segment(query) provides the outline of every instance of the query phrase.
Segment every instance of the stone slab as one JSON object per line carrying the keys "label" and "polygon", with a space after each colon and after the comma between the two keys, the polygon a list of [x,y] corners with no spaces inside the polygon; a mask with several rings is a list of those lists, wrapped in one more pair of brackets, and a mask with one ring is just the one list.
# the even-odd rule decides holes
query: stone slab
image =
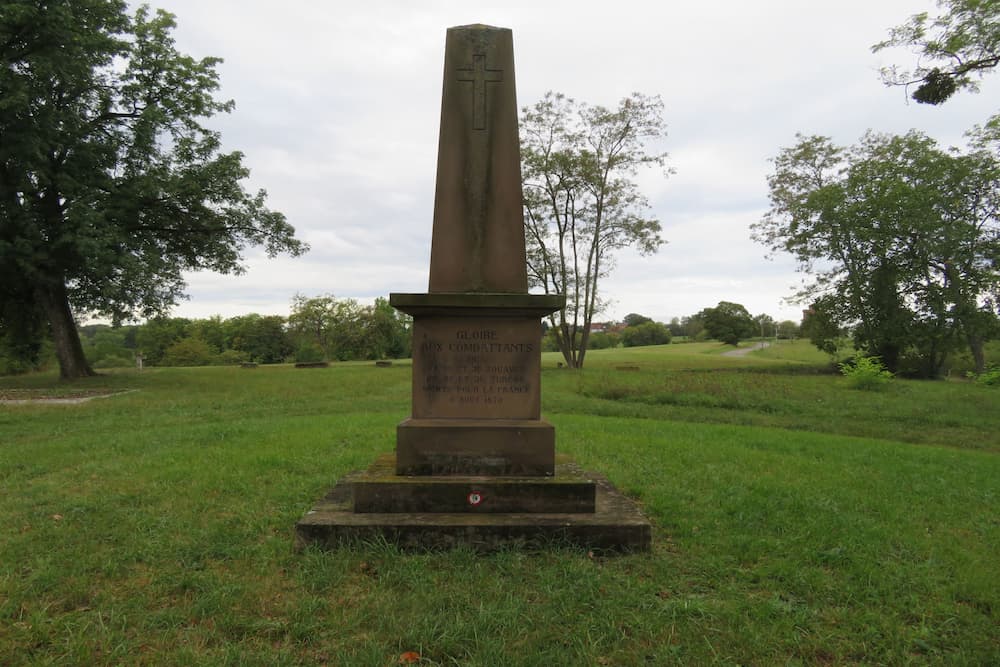
{"label": "stone slab", "polygon": [[354,475],[346,476],[296,524],[296,547],[300,549],[310,545],[331,548],[372,540],[387,540],[406,549],[445,549],[464,545],[484,552],[506,547],[541,548],[564,543],[598,551],[619,552],[647,552],[651,546],[651,525],[635,502],[625,497],[602,475],[586,472],[595,483],[596,495],[595,513],[355,513],[351,507]]}
{"label": "stone slab", "polygon": [[402,421],[397,427],[396,472],[400,475],[481,475],[504,476],[552,476],[555,471],[555,428],[545,420],[481,419],[409,419]]}
{"label": "stone slab", "polygon": [[518,419],[540,419],[540,342],[543,335],[539,319],[468,317],[415,318],[412,329],[413,360],[412,383],[412,417],[416,419],[445,418]]}
{"label": "stone slab", "polygon": [[462,512],[477,513],[571,513],[595,512],[596,484],[571,462],[556,464],[556,475],[549,477],[422,476],[401,476],[395,474],[396,462],[392,453],[378,457],[370,468],[353,480],[353,510],[359,513],[391,513],[395,512],[436,513]]}
{"label": "stone slab", "polygon": [[565,304],[565,295],[549,294],[489,293],[471,292],[469,293],[390,293],[389,298],[390,305],[399,310],[415,317],[430,316],[444,316],[529,317],[540,318],[562,308]]}

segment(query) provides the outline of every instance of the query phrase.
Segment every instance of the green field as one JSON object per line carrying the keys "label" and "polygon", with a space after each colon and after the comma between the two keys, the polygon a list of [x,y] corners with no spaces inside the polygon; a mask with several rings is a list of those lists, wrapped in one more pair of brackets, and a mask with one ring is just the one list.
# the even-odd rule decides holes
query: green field
{"label": "green field", "polygon": [[76,405],[0,404],[0,665],[394,665],[410,650],[436,665],[1000,664],[1000,390],[962,381],[895,381],[883,392],[852,391],[840,376],[819,371],[828,361],[804,344],[785,344],[741,358],[724,357],[715,343],[590,352],[584,372],[560,370],[555,354],[543,359],[543,410],[557,428],[557,448],[608,477],[643,506],[655,525],[653,553],[611,557],[560,546],[538,553],[402,553],[388,544],[362,544],[332,552],[292,550],[294,523],[339,477],[394,447],[394,425],[409,414],[410,368],[345,363],[325,369],[275,367],[129,370],[63,387],[50,375],[0,379],[0,399],[134,390]]}

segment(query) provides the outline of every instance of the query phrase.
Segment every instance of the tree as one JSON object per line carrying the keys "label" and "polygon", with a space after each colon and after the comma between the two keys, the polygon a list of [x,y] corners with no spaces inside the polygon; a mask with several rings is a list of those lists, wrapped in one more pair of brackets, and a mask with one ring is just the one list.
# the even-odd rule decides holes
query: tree
{"label": "tree", "polygon": [[386,298],[378,297],[372,306],[364,308],[361,314],[363,334],[365,344],[364,357],[370,359],[403,358],[410,355],[410,328],[411,318],[391,306]]}
{"label": "tree", "polygon": [[671,340],[671,335],[669,329],[663,324],[649,320],[632,326],[626,327],[621,333],[622,342],[623,346],[628,347],[669,344]]}
{"label": "tree", "polygon": [[231,111],[233,104],[212,97],[219,86],[215,58],[195,59],[177,52],[170,34],[175,25],[172,15],[142,7],[131,17],[123,0],[51,1],[8,0],[0,12],[0,260],[3,328],[31,329],[30,318],[48,323],[63,378],[91,375],[74,322],[73,310],[104,316],[115,322],[164,314],[183,293],[186,269],[239,273],[245,247],[261,245],[271,257],[282,251],[297,255],[306,250],[282,215],[265,208],[265,193],[248,194],[240,183],[248,174],[239,152],[221,153],[219,135],[200,124],[215,113]]}
{"label": "tree", "polygon": [[649,322],[653,322],[652,318],[647,317],[643,315],[635,313],[629,313],[623,318],[623,322],[626,327],[632,327]]}
{"label": "tree", "polygon": [[[11,282],[5,282],[5,266],[0,261],[0,375],[25,373],[40,367],[43,362],[43,351],[47,343],[43,318],[36,304],[30,302],[19,287]],[[4,243],[0,235],[0,244]],[[23,312],[26,307],[30,312]]]}
{"label": "tree", "polygon": [[777,334],[778,338],[787,339],[792,339],[797,338],[800,332],[800,324],[790,320],[784,320],[777,323]]}
{"label": "tree", "polygon": [[686,336],[686,330],[679,317],[671,317],[670,321],[667,325],[672,337],[681,336]]}
{"label": "tree", "polygon": [[219,352],[213,350],[207,342],[196,335],[178,340],[169,346],[165,351],[160,363],[165,366],[203,366],[210,365]]}
{"label": "tree", "polygon": [[566,294],[566,307],[550,317],[554,336],[569,368],[583,367],[593,316],[601,310],[600,280],[612,270],[614,251],[631,246],[644,254],[654,253],[662,243],[659,221],[645,214],[649,206],[633,178],[642,167],[664,167],[667,154],[650,151],[645,144],[665,138],[662,100],[635,93],[621,101],[617,110],[581,103],[550,91],[538,104],[523,109],[520,126],[526,238],[529,281],[546,292]]}
{"label": "tree", "polygon": [[223,324],[228,348],[245,354],[247,359],[261,363],[280,363],[292,353],[293,349],[286,328],[285,318],[277,315],[264,316],[254,313],[227,319]]}
{"label": "tree", "polygon": [[588,349],[594,350],[599,349],[617,348],[622,341],[622,333],[618,332],[592,332],[588,339]]}
{"label": "tree", "polygon": [[134,335],[130,346],[128,339],[130,333],[136,327],[113,327],[103,324],[85,326],[80,328],[81,340],[88,361],[94,368],[127,365],[132,366],[134,358]]}
{"label": "tree", "polygon": [[757,333],[758,331],[760,336],[762,339],[773,334],[776,330],[776,323],[773,317],[767,314],[760,314],[752,317],[755,324]]}
{"label": "tree", "polygon": [[399,358],[409,355],[410,338],[409,334],[410,318],[397,311],[383,298],[377,298],[372,306],[363,306],[353,299],[337,299],[332,294],[313,298],[296,295],[293,300],[292,313],[288,320],[290,335],[296,340],[299,360],[339,360]]}
{"label": "tree", "polygon": [[926,12],[915,14],[906,23],[891,29],[889,39],[872,46],[873,53],[892,47],[909,47],[917,53],[919,60],[914,70],[901,70],[894,66],[882,69],[882,80],[888,85],[917,85],[911,97],[918,102],[937,105],[943,103],[959,90],[978,91],[978,80],[985,74],[1000,65],[1000,0],[939,0],[938,5],[944,12],[932,20]]}
{"label": "tree", "polygon": [[837,356],[845,333],[840,323],[841,317],[836,313],[837,303],[834,295],[826,295],[813,302],[805,312],[801,327],[801,333],[808,338],[815,347],[833,358]]}
{"label": "tree", "polygon": [[977,146],[967,154],[939,150],[933,140],[915,131],[901,137],[868,133],[857,146],[839,148],[823,137],[800,137],[797,145],[779,152],[769,184],[772,207],[754,227],[754,238],[775,250],[794,254],[802,271],[813,274],[815,280],[798,294],[799,300],[820,300],[822,311],[835,328],[852,326],[855,347],[880,358],[890,371],[897,371],[904,353],[917,356],[920,374],[935,375],[949,352],[964,340],[980,364],[983,341],[993,335],[996,319],[995,298],[1000,282],[1000,166],[996,154]]}
{"label": "tree", "polygon": [[145,363],[152,365],[157,365],[162,361],[167,349],[175,343],[189,336],[192,322],[185,318],[170,318],[162,317],[150,320],[140,327],[136,335],[136,347],[138,352],[142,354]]}
{"label": "tree", "polygon": [[756,328],[756,323],[744,306],[736,303],[721,301],[716,307],[705,309],[699,314],[704,324],[704,328],[710,337],[730,345],[737,346],[740,340],[748,338],[754,335]]}
{"label": "tree", "polygon": [[680,322],[682,328],[686,337],[692,340],[697,339],[701,339],[705,334],[704,327],[703,311],[692,315],[683,317]]}

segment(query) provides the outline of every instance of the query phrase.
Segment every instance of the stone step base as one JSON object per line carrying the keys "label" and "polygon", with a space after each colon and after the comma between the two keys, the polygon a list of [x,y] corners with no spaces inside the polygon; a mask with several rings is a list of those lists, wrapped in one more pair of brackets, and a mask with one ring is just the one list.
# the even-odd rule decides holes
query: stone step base
{"label": "stone step base", "polygon": [[482,513],[478,512],[399,512],[390,513],[354,512],[354,483],[364,472],[347,475],[296,524],[296,547],[301,548],[311,545],[330,548],[372,540],[386,540],[407,549],[439,549],[465,545],[485,552],[505,547],[543,548],[555,544],[568,544],[599,551],[649,551],[651,544],[651,526],[635,502],[625,497],[602,474],[584,473],[595,484],[595,512]]}
{"label": "stone step base", "polygon": [[555,476],[544,477],[432,476],[401,476],[395,474],[396,457],[390,453],[378,458],[368,470],[352,479],[353,511],[360,513],[592,513],[595,509],[596,485],[575,463],[561,460],[555,465]]}

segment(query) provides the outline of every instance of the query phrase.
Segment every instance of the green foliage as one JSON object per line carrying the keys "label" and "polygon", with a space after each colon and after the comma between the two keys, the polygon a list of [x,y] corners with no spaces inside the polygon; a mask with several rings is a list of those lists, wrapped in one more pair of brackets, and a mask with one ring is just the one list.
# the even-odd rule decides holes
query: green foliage
{"label": "green foliage", "polygon": [[801,326],[801,333],[809,339],[816,348],[834,358],[838,356],[846,341],[845,332],[839,321],[841,316],[837,312],[838,304],[835,298],[829,295],[825,295],[813,302],[805,313]]}
{"label": "green foliage", "polygon": [[[411,377],[406,365],[341,364],[317,374],[281,367],[251,372],[230,368],[133,370],[59,385],[51,375],[3,379],[0,390],[141,390],[77,406],[4,406],[0,423],[0,522],[9,527],[0,546],[0,664],[300,665],[304,664],[390,665],[405,651],[419,651],[425,663],[474,665],[871,664],[988,665],[997,663],[996,544],[1000,541],[996,396],[969,383],[898,381],[901,390],[871,394],[849,390],[836,376],[817,374],[806,364],[705,354],[715,343],[594,351],[580,374],[555,371],[558,353],[545,357],[542,408],[556,427],[557,448],[640,500],[654,527],[652,553],[612,558],[558,546],[530,554],[514,548],[481,556],[466,549],[414,554],[383,543],[362,543],[334,551],[292,550],[290,528],[337,479],[393,448],[396,424],[408,414]],[[586,394],[604,387],[630,395],[619,400]],[[615,372],[616,365],[637,360],[640,371]]]}
{"label": "green foliage", "polygon": [[246,360],[262,363],[281,363],[291,354],[293,347],[291,338],[287,331],[285,318],[280,316],[262,316],[254,313],[249,315],[230,318],[222,324],[226,346],[234,350],[238,350],[246,356]]}
{"label": "green foliage", "polygon": [[746,308],[740,304],[722,301],[714,308],[707,308],[699,313],[699,318],[703,323],[705,332],[712,338],[733,346],[737,346],[740,340],[752,337],[756,333],[755,329],[756,325]]}
{"label": "green foliage", "polygon": [[134,365],[136,327],[111,327],[106,324],[84,326],[80,328],[81,341],[85,356],[92,367],[97,368],[128,367]]}
{"label": "green foliage", "polygon": [[371,307],[364,309],[362,316],[362,326],[366,343],[364,354],[366,359],[386,359],[407,358],[411,355],[410,317],[394,309],[385,298],[379,297]]}
{"label": "green foliage", "polygon": [[314,343],[308,342],[302,342],[295,351],[294,356],[294,361],[298,363],[311,363],[322,362],[326,358],[324,352],[319,346]]}
{"label": "green foliage", "polygon": [[978,384],[986,386],[1000,386],[1000,366],[994,366],[979,374],[970,373],[970,377]]}
{"label": "green foliage", "polygon": [[643,315],[635,313],[629,313],[622,320],[626,327],[634,327],[646,323],[653,322],[652,318],[647,317]]}
{"label": "green foliage", "polygon": [[877,358],[861,356],[839,366],[842,375],[846,378],[851,388],[870,391],[885,389],[893,378],[893,373],[887,370]]}
{"label": "green foliage", "polygon": [[[211,362],[214,365],[229,365],[240,364],[246,362],[251,361],[250,355],[243,351],[231,349],[226,349],[214,356]],[[264,363],[272,363],[270,362],[261,362]]]}
{"label": "green foliage", "polygon": [[338,299],[331,295],[309,298],[297,294],[293,300],[292,312],[288,320],[289,334],[297,349],[296,357],[298,361],[313,361],[313,350],[318,349],[323,361],[338,360],[399,358],[409,356],[409,318],[391,307],[385,299],[377,299],[373,306],[363,306],[353,299]]}
{"label": "green foliage", "polygon": [[70,309],[104,316],[116,323],[163,314],[183,294],[185,271],[241,272],[242,252],[249,246],[262,246],[270,257],[284,251],[296,256],[306,250],[282,214],[266,209],[264,192],[247,193],[242,184],[249,173],[239,152],[222,153],[220,136],[202,122],[233,107],[232,103],[213,98],[219,87],[216,57],[198,60],[177,52],[171,33],[176,25],[171,14],[141,6],[132,18],[121,0],[93,0],[86,2],[5,2],[0,17],[0,137],[0,218],[5,222],[0,241],[0,305],[4,327],[32,328],[48,322],[64,378],[90,374]]}
{"label": "green foliage", "polygon": [[777,323],[777,337],[780,339],[795,339],[801,334],[801,325],[791,320],[784,320]]}
{"label": "green foliage", "polygon": [[650,320],[635,325],[626,327],[621,333],[622,344],[626,347],[632,347],[652,345],[660,345],[669,344],[671,340],[671,334],[666,325]]}
{"label": "green foliage", "polygon": [[797,145],[781,150],[769,181],[772,208],[754,227],[754,238],[774,250],[791,253],[814,280],[797,295],[800,300],[814,300],[815,319],[808,323],[811,338],[828,351],[839,329],[851,324],[855,347],[868,356],[878,356],[891,372],[907,366],[925,377],[939,374],[947,356],[965,343],[981,368],[983,342],[997,335],[996,295],[1000,290],[1000,227],[995,212],[1000,202],[1000,158],[992,144],[995,138],[989,129],[977,132],[967,153],[941,150],[931,138],[914,131],[902,137],[867,133],[859,144],[843,149],[824,137],[799,137]]}
{"label": "green foliage", "polygon": [[871,48],[875,52],[892,47],[904,47],[918,55],[918,63],[913,71],[901,70],[894,66],[882,69],[881,74],[886,85],[917,85],[911,97],[918,102],[936,105],[944,102],[959,90],[978,91],[978,80],[1000,64],[1000,3],[995,0],[939,0],[938,4],[945,11],[932,20],[927,12],[912,15],[906,23],[891,29],[889,39],[875,45]]}
{"label": "green foliage", "polygon": [[[611,332],[599,332],[591,334],[588,340],[588,349],[609,349],[617,347],[623,342],[623,333]],[[555,343],[555,348],[551,351],[558,351],[558,343]]]}
{"label": "green foliage", "polygon": [[616,110],[579,102],[550,91],[541,101],[522,110],[520,129],[526,244],[529,282],[548,293],[566,295],[566,307],[550,317],[553,334],[569,368],[583,367],[593,317],[604,305],[599,296],[601,279],[610,274],[615,250],[632,246],[642,254],[654,253],[662,243],[660,221],[647,215],[649,207],[634,178],[641,168],[664,168],[667,154],[650,151],[647,145],[666,136],[661,99],[635,93],[623,99]]}
{"label": "green foliage", "polygon": [[187,337],[175,342],[168,347],[158,365],[169,366],[204,366],[212,364],[217,355],[205,341],[197,337]]}
{"label": "green foliage", "polygon": [[[45,353],[46,345],[51,348],[50,340],[46,333],[41,313],[15,289],[13,283],[5,283],[3,277],[5,267],[0,263],[0,375],[17,374],[38,370],[43,366],[47,355]],[[24,317],[23,308],[35,308],[36,312],[32,316]],[[0,235],[0,246],[4,243],[2,235]]]}
{"label": "green foliage", "polygon": [[107,355],[101,357],[91,365],[95,368],[103,369],[122,368],[131,368],[137,364],[132,357],[113,355]]}
{"label": "green foliage", "polygon": [[148,321],[137,330],[136,341],[137,350],[143,355],[144,363],[151,365],[160,365],[168,348],[177,342],[188,337],[191,327],[191,320],[184,318],[157,318]]}

